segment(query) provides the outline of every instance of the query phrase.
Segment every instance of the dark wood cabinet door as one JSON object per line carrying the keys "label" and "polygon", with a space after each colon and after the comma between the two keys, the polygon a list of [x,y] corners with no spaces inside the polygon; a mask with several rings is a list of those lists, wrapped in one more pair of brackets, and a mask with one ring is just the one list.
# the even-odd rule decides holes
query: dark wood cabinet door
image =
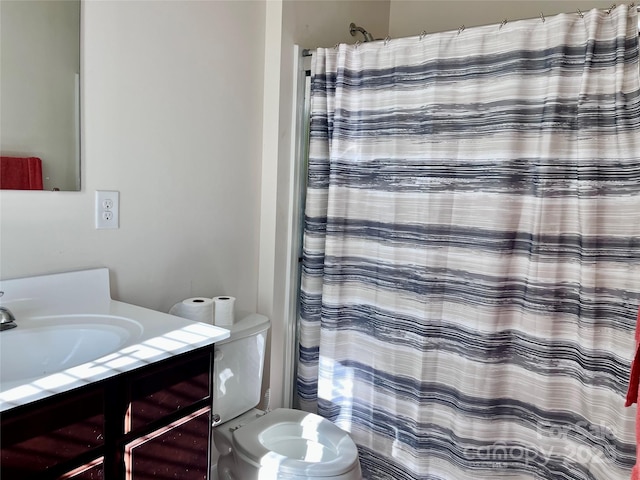
{"label": "dark wood cabinet door", "polygon": [[157,368],[151,368],[141,374],[132,376],[130,383],[130,403],[128,417],[128,424],[125,429],[126,433],[143,429],[154,422],[178,412],[199,402],[210,398],[210,381],[211,359],[210,352],[197,356],[173,362],[169,365],[163,365]]}
{"label": "dark wood cabinet door", "polygon": [[125,461],[127,473],[126,480],[167,480],[171,479],[192,480],[208,480],[209,458],[210,407],[206,407],[190,415],[131,442],[125,447]]}
{"label": "dark wood cabinet door", "polygon": [[1,433],[0,476],[1,480],[40,478],[46,473],[48,478],[56,472],[71,468],[102,455],[102,448],[104,441],[104,389],[100,387],[58,396],[52,401],[43,402],[40,406],[26,409],[18,409],[2,414]]}

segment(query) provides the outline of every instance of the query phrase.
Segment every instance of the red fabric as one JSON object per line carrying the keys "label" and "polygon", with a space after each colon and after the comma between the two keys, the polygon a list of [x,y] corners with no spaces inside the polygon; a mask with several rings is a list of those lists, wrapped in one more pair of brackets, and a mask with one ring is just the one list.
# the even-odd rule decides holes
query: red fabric
{"label": "red fabric", "polygon": [[8,157],[2,156],[0,159],[0,189],[27,190],[43,190],[42,167],[42,162],[40,158],[34,157]]}
{"label": "red fabric", "polygon": [[633,405],[631,404],[637,403],[639,391],[640,377],[640,347],[637,347],[635,356],[631,366],[631,372],[625,406],[627,407]]}
{"label": "red fabric", "polygon": [[[632,361],[628,392],[626,398],[625,406],[630,406],[638,401],[640,385],[640,310],[638,316],[635,335],[636,347],[636,353],[633,361]],[[631,480],[640,480],[640,410],[637,409],[636,414],[636,432],[637,454],[636,464],[632,471]]]}

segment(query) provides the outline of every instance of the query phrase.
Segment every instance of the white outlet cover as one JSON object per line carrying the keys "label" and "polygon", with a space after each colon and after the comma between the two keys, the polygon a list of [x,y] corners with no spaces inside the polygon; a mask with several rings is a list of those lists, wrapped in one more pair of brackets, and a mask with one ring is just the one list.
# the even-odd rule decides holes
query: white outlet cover
{"label": "white outlet cover", "polygon": [[101,191],[97,190],[95,198],[95,229],[119,229],[119,191]]}

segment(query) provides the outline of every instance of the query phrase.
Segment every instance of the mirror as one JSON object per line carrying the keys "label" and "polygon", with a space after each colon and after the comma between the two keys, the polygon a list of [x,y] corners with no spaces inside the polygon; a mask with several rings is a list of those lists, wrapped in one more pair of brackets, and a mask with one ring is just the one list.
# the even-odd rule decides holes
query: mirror
{"label": "mirror", "polygon": [[[0,155],[2,159],[0,178],[2,188],[19,189],[35,189],[38,165],[41,164],[41,190],[79,191],[80,184],[80,0],[0,0],[0,124]],[[25,187],[25,182],[32,186]]]}

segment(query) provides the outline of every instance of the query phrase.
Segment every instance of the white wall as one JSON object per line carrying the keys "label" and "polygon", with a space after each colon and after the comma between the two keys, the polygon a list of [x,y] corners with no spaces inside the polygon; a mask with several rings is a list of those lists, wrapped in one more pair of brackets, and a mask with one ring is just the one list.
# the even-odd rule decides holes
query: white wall
{"label": "white wall", "polygon": [[[229,294],[236,296],[238,313],[256,310],[259,233],[263,75],[263,51],[259,46],[264,35],[265,3],[260,1],[151,1],[137,2],[88,0],[83,3],[83,127],[84,155],[82,193],[0,191],[0,279],[92,267],[110,267],[113,298],[166,312],[176,302],[189,296]],[[94,191],[99,190],[120,190],[120,230],[94,230]]]}
{"label": "white wall", "polygon": [[545,17],[560,13],[575,12],[579,9],[585,12],[592,8],[608,9],[614,2],[607,0],[490,0],[430,0],[426,1],[404,0],[391,0],[389,23],[389,35],[393,38],[420,35],[422,31],[433,32],[456,30],[461,26],[469,27],[483,25],[500,24],[503,19],[514,21],[520,19],[539,18],[541,11]]}

